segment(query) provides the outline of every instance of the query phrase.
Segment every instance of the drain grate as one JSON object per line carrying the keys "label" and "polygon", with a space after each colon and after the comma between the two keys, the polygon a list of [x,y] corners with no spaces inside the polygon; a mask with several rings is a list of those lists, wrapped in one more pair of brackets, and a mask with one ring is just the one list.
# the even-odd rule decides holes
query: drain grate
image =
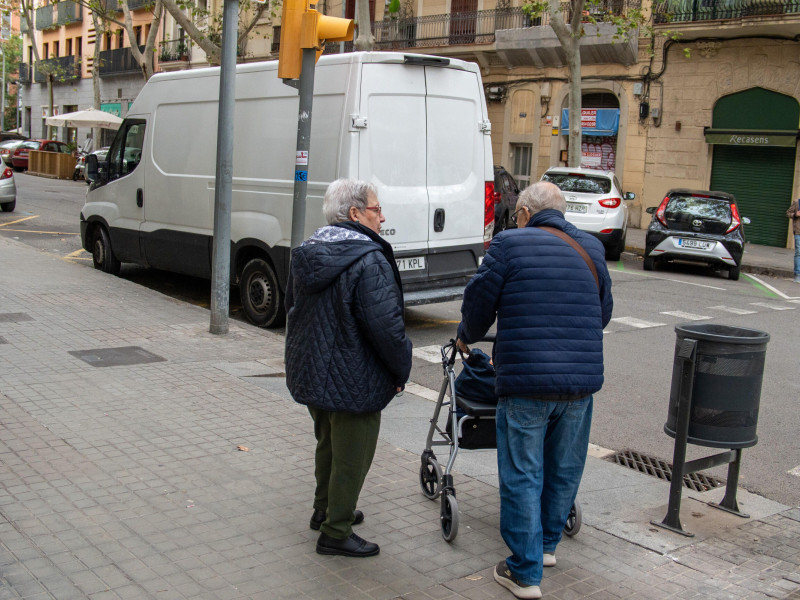
{"label": "drain grate", "polygon": [[[642,454],[632,450],[622,450],[606,458],[609,461],[667,481],[672,481],[672,464],[658,458]],[[725,481],[699,472],[684,475],[684,486],[695,491],[702,492],[725,485]]]}

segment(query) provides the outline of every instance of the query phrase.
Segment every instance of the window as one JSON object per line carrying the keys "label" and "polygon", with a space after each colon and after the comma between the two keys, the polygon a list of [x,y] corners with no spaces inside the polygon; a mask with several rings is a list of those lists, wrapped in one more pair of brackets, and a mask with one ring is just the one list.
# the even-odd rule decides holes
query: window
{"label": "window", "polygon": [[111,33],[105,33],[104,36],[104,49],[106,50],[110,50],[111,48]]}
{"label": "window", "polygon": [[611,180],[606,177],[585,176],[581,174],[563,173],[546,173],[543,180],[552,182],[563,191],[567,192],[601,194],[606,194],[610,192],[611,188]]}
{"label": "window", "polygon": [[124,30],[120,29],[115,32],[116,42],[116,47],[118,48],[122,48],[124,44],[123,31]]}
{"label": "window", "polygon": [[66,40],[66,49],[65,56],[72,56],[73,54],[73,41],[71,38]]}
{"label": "window", "polygon": [[42,59],[45,60],[49,58],[49,44],[47,43],[43,43]]}
{"label": "window", "polygon": [[56,58],[60,56],[59,52],[60,48],[60,42],[58,41],[54,41],[53,44],[53,57]]}
{"label": "window", "polygon": [[82,56],[82,37],[79,36],[75,38],[75,56],[80,57]]}
{"label": "window", "polygon": [[133,27],[134,31],[134,35],[135,43],[137,46],[143,43],[142,40],[142,28],[141,26]]}
{"label": "window", "polygon": [[531,144],[511,144],[511,150],[513,157],[513,175],[515,179],[519,184],[520,189],[523,189],[530,184],[530,173],[532,150]]}
{"label": "window", "polygon": [[108,179],[113,180],[124,176],[132,172],[140,163],[145,131],[145,121],[140,119],[132,119],[125,121],[115,137],[108,154]]}

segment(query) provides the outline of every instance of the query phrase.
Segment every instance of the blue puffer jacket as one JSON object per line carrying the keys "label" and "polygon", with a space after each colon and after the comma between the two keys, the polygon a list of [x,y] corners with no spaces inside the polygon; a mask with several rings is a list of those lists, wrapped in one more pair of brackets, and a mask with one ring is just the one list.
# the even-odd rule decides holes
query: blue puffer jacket
{"label": "blue puffer jacket", "polygon": [[411,343],[405,333],[402,294],[383,247],[364,234],[333,225],[320,229],[300,247],[292,251],[291,268],[286,300],[288,316],[285,351],[287,386],[296,402],[324,410],[358,413],[375,412],[384,408],[408,379],[411,367]]}
{"label": "blue puffer jacket", "polygon": [[[482,338],[497,318],[497,333],[494,351],[497,395],[530,397],[545,400],[570,400],[584,397],[601,389],[603,382],[603,328],[610,321],[613,304],[610,278],[606,265],[602,242],[569,224],[558,210],[545,210],[535,214],[525,228],[501,232],[494,238],[480,268],[465,289],[458,337],[469,344]],[[596,267],[600,287],[599,291],[589,268],[579,254],[563,240],[536,226],[549,226],[563,230],[586,250]]]}

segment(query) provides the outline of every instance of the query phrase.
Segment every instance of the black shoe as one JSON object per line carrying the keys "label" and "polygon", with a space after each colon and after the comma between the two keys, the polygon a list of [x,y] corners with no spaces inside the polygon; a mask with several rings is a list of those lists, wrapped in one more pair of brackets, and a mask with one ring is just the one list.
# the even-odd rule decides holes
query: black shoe
{"label": "black shoe", "polygon": [[338,555],[352,557],[368,557],[378,555],[380,550],[377,544],[366,541],[353,532],[347,539],[339,540],[321,533],[316,546],[316,553],[326,555]]}
{"label": "black shoe", "polygon": [[[326,517],[325,511],[315,509],[310,520],[310,528],[313,530],[319,530]],[[354,510],[352,525],[358,525],[364,521],[364,516],[363,512],[359,510]]]}

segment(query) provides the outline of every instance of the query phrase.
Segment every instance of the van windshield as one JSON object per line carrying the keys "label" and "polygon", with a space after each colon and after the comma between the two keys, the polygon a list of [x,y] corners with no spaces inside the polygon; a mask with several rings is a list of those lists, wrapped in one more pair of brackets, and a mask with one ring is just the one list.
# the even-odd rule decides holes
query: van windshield
{"label": "van windshield", "polygon": [[586,193],[593,194],[606,194],[610,192],[611,188],[611,183],[610,179],[606,177],[586,175],[577,173],[546,173],[543,178],[544,181],[552,182],[564,192]]}

